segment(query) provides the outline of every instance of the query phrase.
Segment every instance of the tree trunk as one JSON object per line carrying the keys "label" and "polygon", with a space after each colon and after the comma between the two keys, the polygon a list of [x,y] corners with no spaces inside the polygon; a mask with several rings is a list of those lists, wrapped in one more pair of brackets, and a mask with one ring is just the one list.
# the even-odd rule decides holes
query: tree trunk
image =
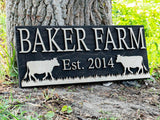
{"label": "tree trunk", "polygon": [[12,42],[14,46],[15,44],[15,40],[14,27],[17,26],[55,26],[62,25],[60,26],[75,25],[81,25],[79,26],[86,25],[111,25],[112,23],[112,13],[111,8],[112,10],[111,0],[6,0],[6,9],[7,17],[6,21],[7,27],[7,36],[8,46],[10,54],[12,54],[13,49],[11,45]]}

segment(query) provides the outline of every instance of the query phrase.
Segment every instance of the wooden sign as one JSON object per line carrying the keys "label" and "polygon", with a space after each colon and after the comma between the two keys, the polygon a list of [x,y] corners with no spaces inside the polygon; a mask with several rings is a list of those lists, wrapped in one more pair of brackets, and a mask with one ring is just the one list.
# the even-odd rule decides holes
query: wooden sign
{"label": "wooden sign", "polygon": [[147,57],[145,37],[144,36],[144,26],[18,26],[15,28],[16,34],[16,45],[18,61],[19,75],[20,87],[42,86],[49,85],[67,84],[80,83],[99,82],[119,80],[128,80],[148,78],[150,77]]}

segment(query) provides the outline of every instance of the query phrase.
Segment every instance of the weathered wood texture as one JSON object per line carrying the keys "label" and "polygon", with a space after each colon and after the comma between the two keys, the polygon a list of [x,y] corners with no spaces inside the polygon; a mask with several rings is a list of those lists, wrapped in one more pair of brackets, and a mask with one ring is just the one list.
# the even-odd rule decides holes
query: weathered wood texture
{"label": "weathered wood texture", "polygon": [[12,49],[11,44],[12,42],[15,46],[14,33],[14,26],[37,26],[50,25],[48,26],[55,25],[62,25],[60,26],[67,25],[108,25],[112,24],[112,13],[111,8],[112,10],[111,0],[6,0],[6,4],[7,20],[6,18],[7,24],[7,39],[10,53],[12,53]]}

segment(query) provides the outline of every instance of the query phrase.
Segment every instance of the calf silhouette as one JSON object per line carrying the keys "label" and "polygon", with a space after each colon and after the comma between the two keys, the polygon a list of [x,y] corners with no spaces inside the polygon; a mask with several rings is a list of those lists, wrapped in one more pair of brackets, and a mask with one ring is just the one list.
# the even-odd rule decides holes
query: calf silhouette
{"label": "calf silhouette", "polygon": [[143,74],[144,73],[143,68],[147,71],[147,68],[145,66],[143,62],[143,57],[141,56],[125,56],[117,55],[117,59],[116,62],[118,63],[119,62],[123,65],[124,69],[124,73],[123,73],[125,76],[127,68],[129,72],[133,74],[133,72],[129,69],[132,68],[137,68],[138,66],[138,72],[137,72],[139,75],[141,69]]}
{"label": "calf silhouette", "polygon": [[57,58],[54,58],[50,60],[38,61],[28,61],[27,64],[27,70],[25,75],[24,78],[25,79],[27,78],[27,74],[29,76],[29,80],[31,80],[31,75],[36,81],[37,79],[34,74],[41,74],[45,73],[45,77],[42,79],[45,80],[48,74],[49,73],[51,77],[52,81],[53,80],[52,71],[55,66],[59,66],[60,64],[58,62]]}

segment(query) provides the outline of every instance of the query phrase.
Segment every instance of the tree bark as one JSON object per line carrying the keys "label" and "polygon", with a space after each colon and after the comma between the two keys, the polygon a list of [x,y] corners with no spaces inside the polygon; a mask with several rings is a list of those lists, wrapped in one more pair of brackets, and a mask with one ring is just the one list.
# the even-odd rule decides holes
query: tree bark
{"label": "tree bark", "polygon": [[87,25],[111,25],[112,23],[112,10],[111,0],[6,0],[6,10],[7,16],[6,20],[7,28],[7,38],[8,46],[10,54],[12,54],[13,49],[11,44],[12,42],[14,46],[15,44],[15,40],[14,27],[17,26],[55,26],[62,25],[60,26],[75,25],[80,25],[78,26]]}

